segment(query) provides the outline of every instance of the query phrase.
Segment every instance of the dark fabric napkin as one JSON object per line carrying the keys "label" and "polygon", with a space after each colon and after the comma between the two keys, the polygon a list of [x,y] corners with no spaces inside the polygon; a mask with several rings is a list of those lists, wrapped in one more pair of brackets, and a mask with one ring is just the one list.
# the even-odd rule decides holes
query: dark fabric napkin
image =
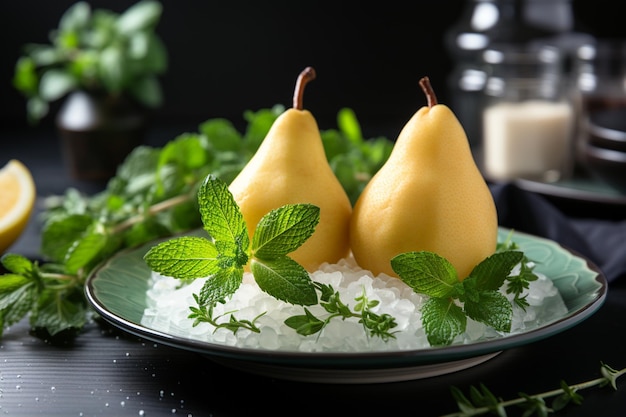
{"label": "dark fabric napkin", "polygon": [[526,191],[511,183],[489,185],[498,210],[499,224],[504,227],[553,240],[583,255],[600,268],[609,282],[614,282],[619,278],[626,279],[626,212],[624,220],[610,220],[573,218],[566,215],[541,195]]}

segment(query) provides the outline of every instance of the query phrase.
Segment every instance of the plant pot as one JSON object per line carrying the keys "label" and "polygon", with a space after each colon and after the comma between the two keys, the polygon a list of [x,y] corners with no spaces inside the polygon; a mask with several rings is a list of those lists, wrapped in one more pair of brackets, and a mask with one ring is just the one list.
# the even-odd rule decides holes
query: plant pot
{"label": "plant pot", "polygon": [[140,105],[123,95],[112,95],[100,92],[76,91],[67,96],[56,117],[56,124],[62,143],[63,155],[68,166],[71,176],[78,180],[99,181],[105,182],[115,175],[117,168],[134,148],[144,143],[146,131],[146,113]]}

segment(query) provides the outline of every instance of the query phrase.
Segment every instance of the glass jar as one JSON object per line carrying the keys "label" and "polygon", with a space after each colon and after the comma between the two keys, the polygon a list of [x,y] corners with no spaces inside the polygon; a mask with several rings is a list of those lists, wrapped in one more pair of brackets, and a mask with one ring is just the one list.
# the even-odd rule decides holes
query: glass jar
{"label": "glass jar", "polygon": [[485,91],[486,100],[482,115],[483,125],[483,167],[486,178],[497,181],[522,178],[548,182],[555,182],[571,176],[573,168],[573,140],[574,110],[567,88],[566,79],[563,75],[562,54],[559,49],[549,46],[537,46],[532,48],[514,47],[504,47],[486,50],[483,56],[490,69]]}
{"label": "glass jar", "polygon": [[574,45],[578,45],[584,35],[577,32],[571,0],[467,0],[458,21],[446,31],[444,43],[452,62],[452,67],[448,79],[448,91],[452,108],[464,127],[471,145],[475,147],[481,146],[482,128],[481,117],[485,88],[488,74],[481,56],[486,49],[503,45],[513,45],[524,46],[534,42],[549,42],[563,50],[571,51]]}
{"label": "glass jar", "polygon": [[582,168],[585,164],[584,151],[585,145],[596,135],[602,136],[601,132],[605,132],[607,128],[614,129],[626,116],[626,40],[620,39],[597,39],[578,48],[574,63],[574,73],[573,94],[576,111],[576,118],[578,122],[576,126],[576,155],[577,161]]}

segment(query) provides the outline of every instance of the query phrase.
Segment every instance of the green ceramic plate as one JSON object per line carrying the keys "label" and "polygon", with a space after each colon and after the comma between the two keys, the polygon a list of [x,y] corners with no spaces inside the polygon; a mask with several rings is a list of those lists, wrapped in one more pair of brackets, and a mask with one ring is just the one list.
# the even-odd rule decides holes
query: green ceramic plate
{"label": "green ceramic plate", "polygon": [[[535,270],[550,278],[559,291],[568,311],[563,316],[524,332],[468,344],[405,351],[383,352],[330,353],[282,352],[222,345],[166,333],[142,325],[151,271],[142,258],[146,251],[157,242],[152,242],[136,249],[120,252],[98,268],[88,279],[85,290],[89,302],[102,317],[119,328],[146,339],[202,354],[219,363],[246,371],[280,378],[313,382],[354,383],[388,382],[423,378],[455,371],[477,365],[495,356],[503,350],[528,344],[557,334],[578,324],[598,310],[606,297],[607,281],[599,269],[588,260],[553,241],[514,231],[512,238],[529,258],[537,263]],[[499,235],[504,240],[512,231],[500,227]]]}

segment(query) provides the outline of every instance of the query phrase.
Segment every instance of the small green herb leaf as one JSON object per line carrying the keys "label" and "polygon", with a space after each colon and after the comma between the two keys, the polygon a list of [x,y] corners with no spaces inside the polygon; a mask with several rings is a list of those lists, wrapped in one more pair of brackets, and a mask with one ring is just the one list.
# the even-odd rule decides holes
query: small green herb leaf
{"label": "small green herb leaf", "polygon": [[[32,306],[36,296],[36,285],[34,281],[23,282],[20,286],[14,287],[20,280],[12,274],[8,274],[8,279],[10,281],[5,284],[0,292],[0,319],[4,314],[4,319],[7,325],[16,322],[26,314]],[[3,275],[2,278],[3,280],[7,275]],[[15,320],[10,319],[11,315]]]}
{"label": "small green herb leaf", "polygon": [[314,334],[320,332],[326,324],[326,322],[321,320],[316,317],[306,308],[304,308],[305,315],[297,315],[288,317],[284,322],[287,326],[295,330],[299,334],[306,336]]}
{"label": "small green herb leaf", "polygon": [[[249,237],[245,221],[239,208],[228,188],[227,184],[213,175],[208,175],[199,189],[198,194],[199,209],[204,228],[215,241],[234,242],[241,251],[246,252],[249,246]],[[235,256],[240,255],[236,252],[223,254],[227,256]]]}
{"label": "small green herb leaf", "polygon": [[217,270],[210,278],[206,280],[202,287],[198,301],[201,306],[208,305],[223,301],[228,297],[235,293],[242,283],[243,273],[243,268],[239,267],[234,267]]}
{"label": "small green herb leaf", "polygon": [[431,346],[442,346],[451,344],[455,337],[465,331],[467,319],[461,308],[451,299],[433,298],[429,298],[421,308],[423,325],[428,340]]}
{"label": "small green herb leaf", "polygon": [[45,328],[52,336],[66,329],[79,329],[83,327],[86,321],[85,310],[85,306],[76,303],[70,299],[57,296],[54,291],[47,290],[42,293],[38,300],[38,310],[30,319],[31,325],[35,328]]}
{"label": "small green herb leaf", "polygon": [[130,34],[144,31],[153,27],[158,23],[162,13],[162,6],[159,2],[145,1],[140,1],[131,6],[125,11],[120,16],[116,23],[117,25],[117,29],[123,34]]}
{"label": "small green herb leaf", "polygon": [[92,216],[84,214],[70,214],[57,218],[53,218],[44,225],[42,236],[42,252],[47,258],[60,263],[65,262],[67,253],[77,240],[81,240],[85,232],[95,221]]}
{"label": "small green herb leaf", "polygon": [[29,283],[31,281],[26,277],[19,274],[5,274],[0,276],[0,310],[7,306],[4,306],[1,298],[3,293],[7,293],[15,290],[20,287]]}
{"label": "small green herb leaf", "polygon": [[[33,264],[30,260],[25,257],[21,255],[8,253],[4,255],[0,258],[0,262],[7,270],[17,274],[27,275],[33,273]],[[0,276],[0,280],[5,277]]]}
{"label": "small green herb leaf", "polygon": [[164,241],[153,247],[144,255],[144,259],[151,269],[163,275],[183,279],[189,279],[205,277],[217,273],[220,268],[218,251],[214,243],[202,237],[185,236]]}
{"label": "small green herb leaf", "polygon": [[476,286],[482,290],[496,290],[500,288],[515,266],[521,262],[524,256],[522,252],[516,251],[506,251],[502,252],[497,252],[487,258],[478,264],[470,273],[470,277],[476,277]]}
{"label": "small green herb leaf", "polygon": [[65,260],[67,273],[76,273],[80,269],[90,264],[99,261],[103,250],[104,250],[108,242],[108,236],[100,231],[100,228],[95,224],[86,230],[80,240],[76,240],[70,249],[69,249]]}
{"label": "small green herb leaf", "polygon": [[283,256],[268,260],[262,260],[253,259],[251,263],[251,270],[260,289],[277,299],[293,304],[302,305],[311,305],[316,304],[318,300],[314,285],[307,271],[299,264],[287,256]]}
{"label": "small green herb leaf", "polygon": [[468,317],[476,321],[484,323],[498,331],[509,332],[511,328],[512,312],[512,306],[508,299],[497,291],[483,291],[478,293],[478,298],[476,301],[467,299],[464,304],[464,310]]}
{"label": "small green herb leaf", "polygon": [[252,248],[253,256],[260,259],[273,259],[292,252],[302,245],[314,232],[320,218],[320,211],[319,207],[309,204],[293,204],[283,206],[268,213],[261,219],[254,233],[252,241]]}
{"label": "small green herb leaf", "polygon": [[456,271],[451,263],[446,259],[436,253],[424,251],[418,252],[411,252],[400,254],[391,259],[391,265],[393,270],[400,276],[402,280],[416,292],[424,294],[433,297],[449,297],[454,294],[459,283],[458,277]]}

